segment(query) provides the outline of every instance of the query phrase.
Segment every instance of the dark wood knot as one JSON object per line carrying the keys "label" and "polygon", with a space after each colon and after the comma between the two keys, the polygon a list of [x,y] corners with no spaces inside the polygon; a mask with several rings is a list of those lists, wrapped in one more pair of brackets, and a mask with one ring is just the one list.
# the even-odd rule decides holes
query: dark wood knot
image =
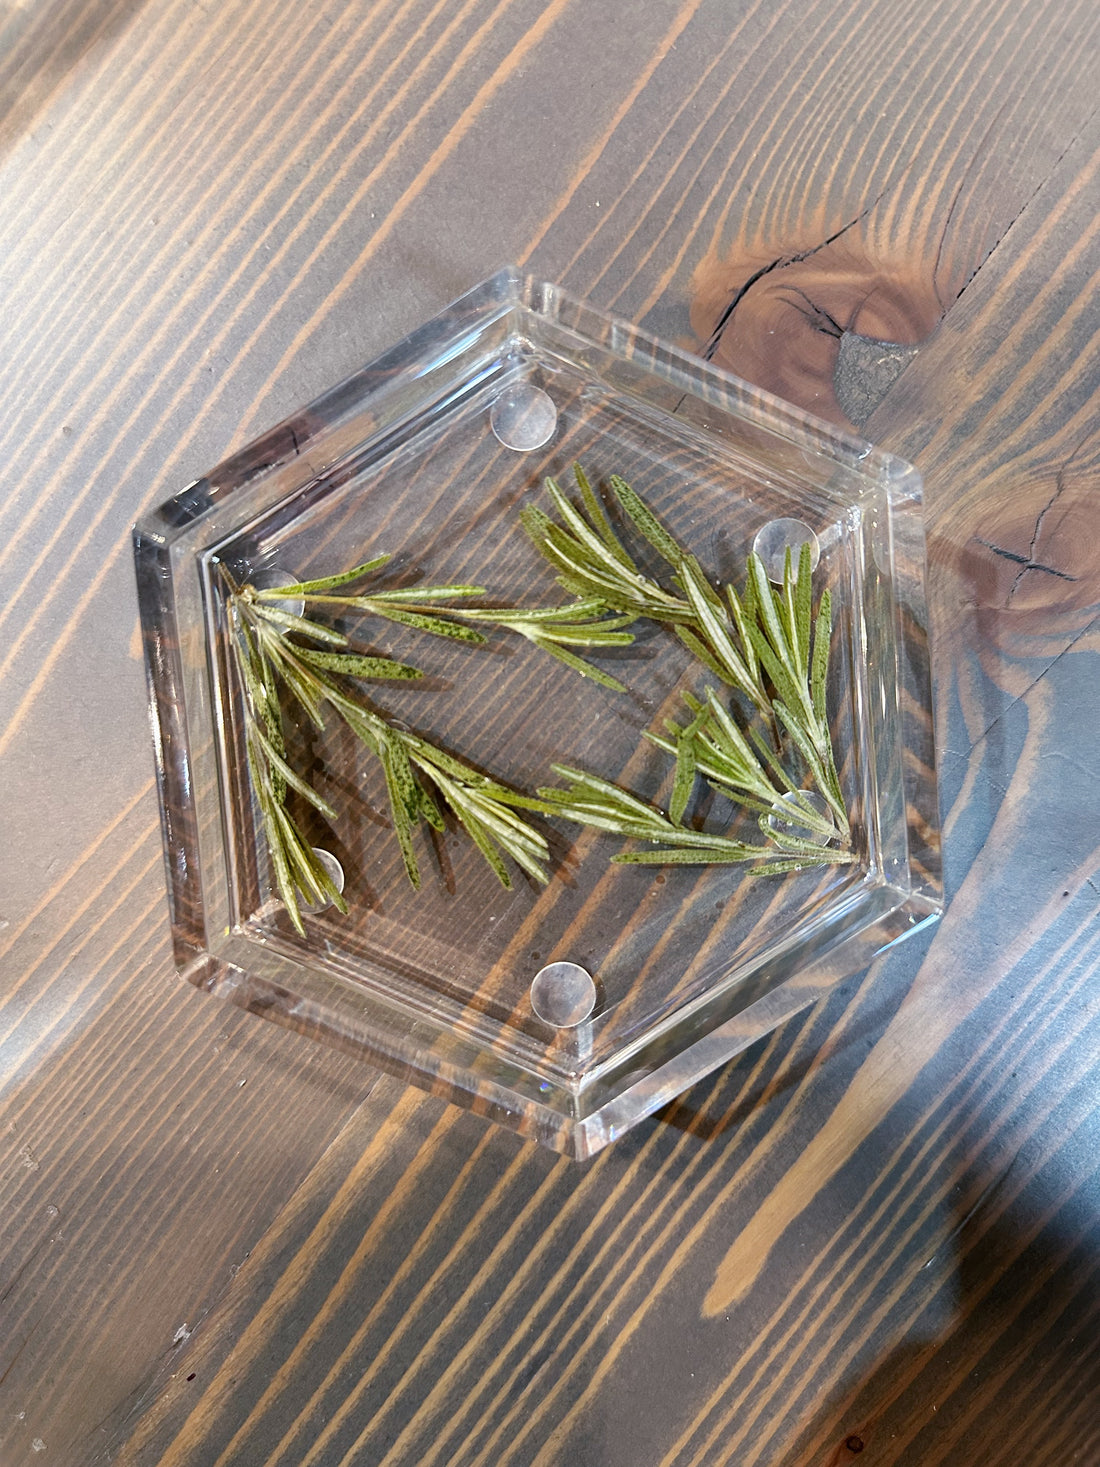
{"label": "dark wood knot", "polygon": [[703,261],[693,281],[691,321],[702,355],[736,374],[842,426],[861,428],[944,313],[931,266],[919,261],[888,259],[877,254],[860,228],[854,226],[817,245],[793,243],[773,252],[742,246]]}

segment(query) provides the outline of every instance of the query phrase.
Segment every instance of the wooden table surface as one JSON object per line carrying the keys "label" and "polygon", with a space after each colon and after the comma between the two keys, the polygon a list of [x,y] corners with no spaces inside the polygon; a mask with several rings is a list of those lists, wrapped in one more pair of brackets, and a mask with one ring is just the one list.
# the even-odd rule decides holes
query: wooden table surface
{"label": "wooden table surface", "polygon": [[[1097,312],[1100,12],[1094,0],[243,0],[9,0],[0,11],[0,1463],[188,1467],[665,1467],[1100,1463],[1100,983],[1100,683],[1100,319]],[[128,531],[135,518],[510,260],[780,392],[914,461],[924,473],[948,912],[937,930],[884,956],[585,1166],[559,1158],[365,1066],[203,996],[174,978]]]}

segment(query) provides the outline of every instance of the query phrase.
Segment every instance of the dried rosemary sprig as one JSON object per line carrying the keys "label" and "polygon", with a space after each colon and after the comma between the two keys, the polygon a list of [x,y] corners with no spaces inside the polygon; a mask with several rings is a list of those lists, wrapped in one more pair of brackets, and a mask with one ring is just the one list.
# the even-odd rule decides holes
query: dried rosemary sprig
{"label": "dried rosemary sprig", "polygon": [[[437,607],[435,603],[485,595],[484,587],[462,583],[413,586],[360,594],[332,594],[340,588],[365,578],[388,564],[392,556],[381,554],[342,573],[283,586],[262,588],[247,587],[248,599],[260,614],[292,630],[305,630],[291,625],[285,610],[285,602],[302,599],[311,605],[353,608],[434,635],[472,643],[484,643],[484,635],[449,619],[456,609]],[[325,639],[345,643],[346,639],[324,627]],[[311,621],[309,634],[315,636],[318,624]]]}
{"label": "dried rosemary sprig", "polygon": [[[770,845],[750,844],[721,835],[692,829],[607,781],[569,766],[554,764],[551,770],[561,779],[569,781],[568,788],[548,787],[538,790],[539,805],[545,813],[625,838],[648,842],[654,849],[617,852],[611,859],[615,864],[680,865],[748,864],[748,874],[755,876],[778,874],[815,865],[849,863],[857,859],[849,852],[829,849],[819,841],[794,836],[760,823]],[[801,827],[803,823],[802,806],[795,810],[779,805],[783,819]],[[807,811],[817,816],[811,805]]]}
{"label": "dried rosemary sprig", "polygon": [[560,778],[570,782],[568,788],[547,787],[539,789],[538,794],[544,812],[623,837],[647,841],[661,846],[655,851],[618,853],[611,859],[618,863],[693,864],[724,864],[759,859],[760,848],[682,826],[660,811],[605,780],[569,766],[554,764],[551,771]]}
{"label": "dried rosemary sprig", "polygon": [[[346,689],[341,679],[416,679],[422,675],[417,667],[348,650],[345,635],[286,608],[286,600],[323,601],[332,585],[353,575],[278,587],[277,593],[235,584],[226,571],[231,650],[244,695],[245,739],[250,775],[273,864],[277,888],[296,930],[304,933],[300,902],[330,901],[344,912],[348,909],[285,806],[289,787],[330,820],[336,813],[287,763],[279,689],[284,688],[319,729],[327,704],[382,764],[393,824],[409,879],[416,888],[421,880],[412,836],[421,819],[439,832],[445,828],[439,802],[449,809],[506,888],[512,884],[505,855],[538,881],[545,882],[546,840],[515,812],[522,798],[415,733],[400,727]],[[411,603],[407,594],[397,609],[404,614]],[[423,588],[423,598],[443,588]],[[321,643],[321,648],[307,646],[303,640]]]}
{"label": "dried rosemary sprig", "polygon": [[670,737],[649,733],[646,738],[676,758],[676,768],[669,808],[672,819],[681,821],[697,775],[701,775],[714,790],[765,819],[775,816],[797,821],[824,841],[847,834],[846,821],[839,831],[834,813],[821,814],[754,729],[746,736],[710,688],[703,703],[687,694],[684,700],[693,716],[685,727],[667,719],[665,725]]}
{"label": "dried rosemary sprig", "polygon": [[749,634],[755,610],[751,583],[743,601],[731,585],[725,588],[725,604],[710,584],[696,558],[681,546],[624,480],[613,474],[608,482],[626,518],[673,570],[674,593],[643,572],[622,544],[579,463],[573,468],[584,510],[575,507],[554,480],[547,479],[546,490],[560,517],[560,524],[535,505],[521,510],[521,519],[533,543],[558,572],[557,582],[571,593],[632,617],[647,617],[670,626],[689,651],[725,684],[741,691],[769,722],[772,717],[771,701],[763,681],[758,654]]}
{"label": "dried rosemary sprig", "polygon": [[269,607],[291,599],[304,599],[315,605],[352,608],[434,635],[480,645],[487,640],[477,624],[519,635],[581,674],[615,691],[625,691],[623,683],[569,651],[570,646],[595,648],[628,645],[634,638],[623,629],[637,619],[631,614],[610,615],[602,599],[586,598],[560,607],[519,609],[440,604],[486,595],[485,588],[469,584],[417,586],[359,594],[331,594],[339,589],[376,571],[389,562],[389,555],[380,555],[339,575],[254,592],[255,601]]}
{"label": "dried rosemary sprig", "polygon": [[[617,853],[611,860],[623,864],[717,864],[750,863],[749,875],[772,875],[818,865],[849,864],[857,859],[849,849],[850,831],[842,803],[838,808],[826,794],[830,812],[824,815],[785,769],[756,730],[747,738],[710,688],[703,703],[687,694],[685,699],[692,716],[685,726],[665,721],[671,738],[648,733],[649,740],[675,758],[675,770],[667,815],[607,781],[567,766],[553,765],[555,775],[570,782],[568,788],[541,788],[538,793],[544,812],[617,835],[648,842],[655,849]],[[683,820],[697,776],[702,776],[713,789],[756,815],[767,845],[753,844],[685,827]]]}
{"label": "dried rosemary sprig", "polygon": [[756,620],[746,628],[775,694],[772,704],[776,718],[794,742],[817,786],[835,814],[845,841],[849,835],[849,824],[835,763],[826,710],[826,686],[831,637],[831,597],[828,588],[822,592],[816,617],[812,615],[811,554],[809,543],[802,543],[797,574],[793,573],[790,549],[786,551],[783,589],[773,590],[760,557],[750,554],[747,572],[754,589]]}
{"label": "dried rosemary sprig", "polygon": [[621,629],[638,620],[633,614],[609,616],[605,605],[597,599],[589,599],[554,608],[504,610],[489,608],[464,609],[454,612],[468,622],[485,624],[523,636],[535,646],[553,656],[571,669],[613,691],[626,692],[624,684],[603,669],[597,667],[568,650],[571,646],[594,648],[630,645],[634,639],[632,634]]}
{"label": "dried rosemary sprig", "polygon": [[[561,523],[532,506],[523,512],[525,526],[537,547],[558,571],[559,584],[576,595],[601,596],[607,606],[668,624],[692,654],[727,685],[745,694],[778,746],[785,731],[829,809],[823,815],[756,728],[745,733],[711,689],[703,702],[688,696],[688,724],[666,723],[667,736],[646,735],[676,760],[668,817],[606,782],[559,765],[559,775],[572,781],[570,788],[539,790],[548,812],[621,835],[650,841],[660,849],[616,855],[615,861],[695,863],[738,860],[758,861],[754,874],[851,861],[849,824],[829,735],[825,698],[831,628],[831,600],[826,589],[813,616],[810,545],[801,546],[797,571],[787,550],[782,588],[773,590],[760,557],[750,554],[744,595],[727,585],[719,596],[696,560],[673,537],[626,482],[614,475],[609,482],[628,521],[672,568],[677,595],[643,573],[619,540],[582,469],[574,468],[584,510],[576,508],[553,480],[546,486]],[[690,830],[682,823],[698,774],[720,792],[757,815],[768,846],[749,845]]]}

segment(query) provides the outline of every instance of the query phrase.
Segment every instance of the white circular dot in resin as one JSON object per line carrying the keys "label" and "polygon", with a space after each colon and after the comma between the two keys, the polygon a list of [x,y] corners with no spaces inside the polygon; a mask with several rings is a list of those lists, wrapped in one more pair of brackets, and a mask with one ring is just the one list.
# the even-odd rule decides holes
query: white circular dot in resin
{"label": "white circular dot in resin", "polygon": [[[330,852],[320,847],[312,847],[313,853],[338,892],[342,894],[345,883],[345,875],[341,862]],[[331,901],[319,902],[315,901],[300,904],[300,910],[307,914],[315,914],[327,909],[331,905]]]}
{"label": "white circular dot in resin", "polygon": [[581,1023],[590,1016],[595,1005],[597,995],[595,982],[586,969],[574,963],[563,961],[545,965],[536,975],[530,987],[531,1004],[536,1016],[555,1028],[571,1028]]}
{"label": "white circular dot in resin", "polygon": [[[259,590],[271,590],[296,584],[302,579],[282,569],[274,568],[262,572],[253,578],[252,584]],[[304,602],[302,598],[286,598],[275,600],[267,600],[264,604],[273,609],[295,616],[302,616],[304,612]]]}
{"label": "white circular dot in resin", "polygon": [[[781,797],[782,803],[790,809],[790,817],[785,819],[774,813],[768,816],[768,823],[778,836],[790,836],[798,839],[815,841],[823,845],[829,844],[835,837],[834,817],[828,803],[818,791],[785,792]],[[808,805],[829,826],[832,833],[827,835],[817,824],[808,824],[801,815]]]}
{"label": "white circular dot in resin", "polygon": [[508,387],[495,399],[490,412],[490,425],[495,436],[507,448],[521,452],[529,452],[546,444],[553,435],[557,425],[557,410],[550,396],[543,390],[529,383],[519,382]]}
{"label": "white circular dot in resin", "polygon": [[793,569],[797,572],[802,543],[809,541],[811,548],[811,570],[816,570],[820,557],[820,548],[817,536],[810,526],[799,519],[784,517],[769,521],[761,527],[754,540],[752,550],[760,558],[771,581],[777,584],[783,584],[786,549],[790,547]]}

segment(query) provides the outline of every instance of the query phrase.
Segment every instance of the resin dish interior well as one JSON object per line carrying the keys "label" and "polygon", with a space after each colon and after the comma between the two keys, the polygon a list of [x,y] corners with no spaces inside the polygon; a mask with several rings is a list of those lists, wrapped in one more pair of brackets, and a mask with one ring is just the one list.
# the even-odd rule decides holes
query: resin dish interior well
{"label": "resin dish interior well", "polygon": [[[252,1011],[346,1049],[565,1153],[587,1157],[941,910],[919,476],[911,467],[511,268],[495,275],[385,355],[160,507],[134,530],[176,963],[185,978]],[[814,606],[827,589],[832,608],[825,714],[850,833],[849,860],[752,877],[743,865],[615,864],[640,843],[536,811],[524,814],[547,845],[545,884],[506,861],[508,888],[453,816],[411,830],[420,888],[410,882],[394,825],[384,762],[329,710],[317,725],[283,688],[274,696],[286,765],[323,801],[327,814],[284,785],[284,807],[343,892],[340,902],[302,898],[299,931],[282,901],[250,758],[245,686],[230,651],[232,587],[268,587],[266,606],[293,619],[303,608],[272,590],[334,575],[385,553],[391,558],[352,592],[443,584],[485,587],[479,606],[543,608],[570,601],[520,515],[530,505],[553,515],[544,482],[551,477],[583,508],[571,466],[583,464],[602,512],[647,576],[677,592],[671,569],[625,520],[610,481],[620,475],[694,558],[711,588],[742,587],[754,545],[782,579],[785,546],[812,540]],[[732,701],[670,627],[638,619],[631,643],[572,649],[606,678],[588,678],[521,637],[489,632],[480,646],[338,605],[307,608],[360,652],[416,665],[421,679],[349,682],[348,690],[396,727],[522,795],[554,784],[553,764],[594,773],[654,809],[669,810],[676,760],[651,740],[710,686]],[[700,776],[681,817],[685,828],[761,842],[769,832]],[[798,809],[769,831],[799,837]]]}

